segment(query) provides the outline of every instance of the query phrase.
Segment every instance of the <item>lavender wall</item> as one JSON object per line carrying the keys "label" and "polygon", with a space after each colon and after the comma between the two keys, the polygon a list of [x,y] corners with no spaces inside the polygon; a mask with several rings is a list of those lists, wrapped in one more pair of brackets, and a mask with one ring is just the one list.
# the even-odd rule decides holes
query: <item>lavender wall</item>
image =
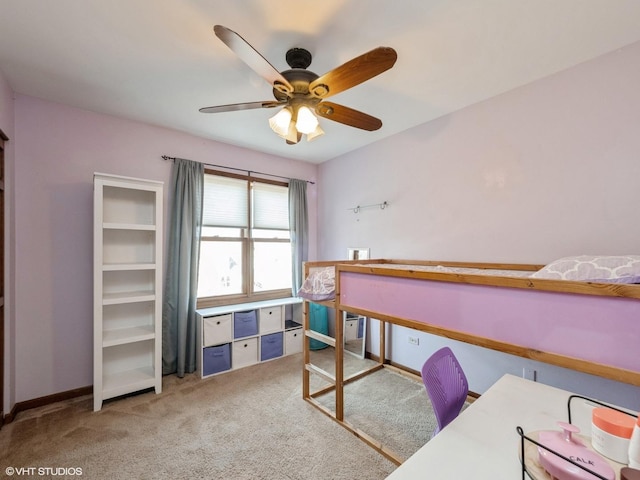
{"label": "lavender wall", "polygon": [[[92,234],[92,178],[94,171],[169,182],[171,163],[160,159],[162,154],[315,181],[317,165],[269,156],[165,129],[59,105],[18,94],[15,103],[16,162],[15,185],[16,252],[15,305],[16,331],[15,398],[17,402],[92,384]],[[316,189],[312,184],[309,189],[310,217],[316,219]],[[315,221],[311,221],[311,236],[316,237]],[[310,252],[316,256],[316,243],[312,241]],[[168,225],[167,209],[164,222]]]}
{"label": "lavender wall", "polygon": [[[545,263],[561,256],[588,253],[615,254],[640,253],[640,224],[638,220],[640,156],[640,42],[623,49],[410,130],[320,165],[319,228],[320,259],[345,258],[349,246],[370,247],[373,257],[500,262]],[[640,389],[579,375],[457,344],[471,376],[472,388],[482,393],[505,370],[521,375],[523,366],[537,369],[540,381],[581,388],[640,408]],[[408,344],[408,329],[393,328],[390,349],[393,360],[416,369],[442,340],[422,335],[419,348]],[[388,200],[388,209],[366,209],[355,215],[348,207],[380,203]]]}

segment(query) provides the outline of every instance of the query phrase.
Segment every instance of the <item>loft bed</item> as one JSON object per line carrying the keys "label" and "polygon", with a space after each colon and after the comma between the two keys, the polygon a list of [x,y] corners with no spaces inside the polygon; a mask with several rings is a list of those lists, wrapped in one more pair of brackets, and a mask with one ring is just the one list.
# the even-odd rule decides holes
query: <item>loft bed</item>
{"label": "loft bed", "polygon": [[[637,353],[640,334],[640,256],[595,257],[580,256],[564,258],[546,265],[503,264],[398,260],[370,260],[306,262],[304,266],[304,283],[298,294],[305,300],[304,317],[305,336],[319,340],[335,348],[335,376],[310,363],[309,341],[304,342],[303,398],[345,427],[395,463],[404,461],[374,438],[349,423],[344,417],[344,386],[388,365],[385,353],[386,322],[510,354],[634,385],[640,387],[640,357]],[[343,360],[343,322],[335,321],[335,338],[310,330],[308,302],[318,303],[335,310],[335,319],[342,318],[343,312],[350,312],[376,319],[380,322],[379,356],[376,365],[345,378]],[[317,402],[316,397],[335,389],[335,412]],[[310,392],[310,373],[322,377],[330,386],[315,392]]]}

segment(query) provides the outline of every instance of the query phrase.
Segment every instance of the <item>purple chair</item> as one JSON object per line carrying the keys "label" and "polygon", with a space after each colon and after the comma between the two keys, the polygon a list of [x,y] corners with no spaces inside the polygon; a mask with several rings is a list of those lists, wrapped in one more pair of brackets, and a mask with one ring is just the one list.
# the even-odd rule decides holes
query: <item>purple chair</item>
{"label": "purple chair", "polygon": [[428,395],[433,406],[438,425],[432,436],[434,436],[458,416],[466,400],[468,393],[468,384],[467,379],[458,361],[450,348],[444,347],[434,353],[424,364],[421,371],[421,375]]}

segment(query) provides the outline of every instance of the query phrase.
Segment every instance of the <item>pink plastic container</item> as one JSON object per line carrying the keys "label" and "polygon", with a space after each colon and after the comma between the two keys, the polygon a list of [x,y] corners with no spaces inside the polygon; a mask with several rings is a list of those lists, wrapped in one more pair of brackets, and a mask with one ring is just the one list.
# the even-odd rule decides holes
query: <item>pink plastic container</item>
{"label": "pink plastic container", "polygon": [[[611,480],[615,480],[615,473],[612,467],[597,453],[586,447],[581,440],[573,437],[571,433],[578,433],[579,429],[575,426],[564,422],[557,422],[563,431],[541,431],[539,437],[539,443],[552,450],[570,459],[574,462],[585,467],[603,477]],[[596,476],[542,448],[538,446],[539,458],[541,464],[545,470],[552,478],[560,480],[599,480]]]}

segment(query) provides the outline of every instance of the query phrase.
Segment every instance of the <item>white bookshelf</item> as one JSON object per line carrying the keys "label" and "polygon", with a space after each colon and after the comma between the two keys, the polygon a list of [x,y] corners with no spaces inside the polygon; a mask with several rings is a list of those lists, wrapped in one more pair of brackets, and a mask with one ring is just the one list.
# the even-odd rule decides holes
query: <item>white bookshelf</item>
{"label": "white bookshelf", "polygon": [[163,186],[162,182],[96,173],[94,177],[94,403],[94,411],[100,410],[104,400],[151,388],[160,394],[162,386],[161,362],[162,256]]}

